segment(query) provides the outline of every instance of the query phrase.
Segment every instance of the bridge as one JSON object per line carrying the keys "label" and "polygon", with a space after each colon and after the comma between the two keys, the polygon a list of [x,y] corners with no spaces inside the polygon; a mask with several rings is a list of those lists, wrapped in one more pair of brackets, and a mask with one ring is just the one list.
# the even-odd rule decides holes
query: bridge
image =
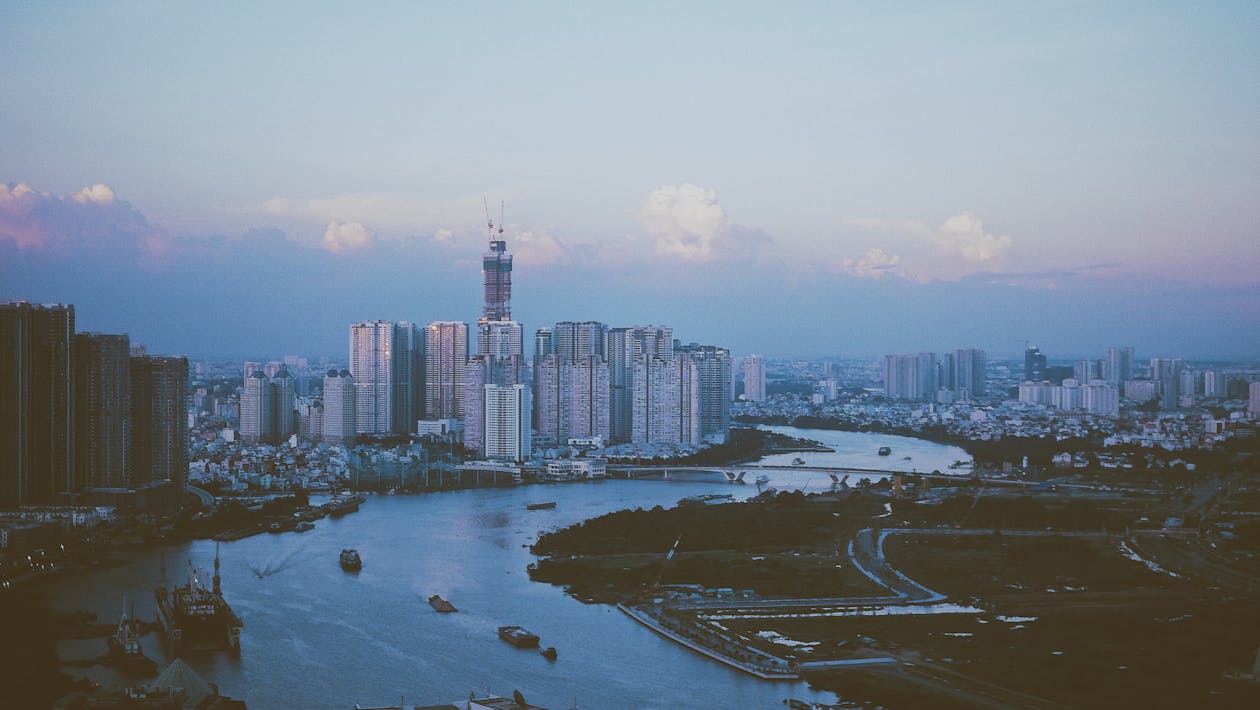
{"label": "bridge", "polygon": [[733,466],[672,466],[667,464],[642,466],[624,465],[612,465],[608,467],[610,475],[627,478],[637,478],[659,475],[668,480],[674,473],[718,473],[729,483],[749,483],[746,477],[749,472],[764,471],[824,473],[831,477],[833,484],[844,487],[849,476],[893,477],[898,476],[927,480],[937,483],[949,483],[956,484],[961,482],[980,481],[987,485],[1025,487],[1041,485],[1035,482],[998,478],[980,477],[971,472],[955,474],[933,473],[887,469],[793,465],[742,464]]}

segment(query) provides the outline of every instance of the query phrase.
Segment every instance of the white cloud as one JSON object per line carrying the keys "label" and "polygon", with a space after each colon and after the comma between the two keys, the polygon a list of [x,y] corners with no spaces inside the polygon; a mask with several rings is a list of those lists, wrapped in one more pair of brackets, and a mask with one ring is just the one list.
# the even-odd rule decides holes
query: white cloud
{"label": "white cloud", "polygon": [[105,204],[113,202],[115,198],[113,190],[106,185],[98,183],[91,186],[83,188],[79,193],[72,195],[72,199],[77,202],[84,203],[89,202],[101,204]]}
{"label": "white cloud", "polygon": [[374,236],[368,229],[358,222],[343,222],[333,221],[328,224],[322,242],[324,248],[335,254],[350,253],[371,245]]}
{"label": "white cloud", "polygon": [[992,234],[985,231],[981,220],[968,210],[949,218],[933,235],[934,242],[949,251],[959,254],[968,261],[989,261],[1001,256],[1010,248],[1012,241],[1009,236]]}
{"label": "white cloud", "polygon": [[568,248],[559,240],[545,231],[526,230],[516,232],[509,246],[519,255],[517,259],[524,265],[531,266],[543,266],[570,263],[571,259]]}
{"label": "white cloud", "polygon": [[843,271],[859,278],[869,278],[878,279],[890,274],[901,275],[898,268],[902,258],[898,255],[891,255],[879,248],[871,248],[859,259],[845,258],[843,262]]}
{"label": "white cloud", "polygon": [[[880,247],[868,250],[861,259],[847,258],[844,262],[843,271],[862,276],[873,276],[873,270],[900,275],[917,281],[954,280],[976,273],[1000,271],[1013,242],[1011,237],[986,231],[982,220],[970,211],[963,211],[946,219],[938,228],[924,222],[912,220],[846,219],[844,225],[866,231],[883,233]],[[880,264],[877,252],[882,255],[899,254],[895,269],[890,269],[890,264]]]}
{"label": "white cloud", "polygon": [[693,261],[707,261],[712,259],[728,229],[727,217],[717,202],[716,192],[689,183],[659,187],[649,194],[638,215],[654,238],[657,253]]}

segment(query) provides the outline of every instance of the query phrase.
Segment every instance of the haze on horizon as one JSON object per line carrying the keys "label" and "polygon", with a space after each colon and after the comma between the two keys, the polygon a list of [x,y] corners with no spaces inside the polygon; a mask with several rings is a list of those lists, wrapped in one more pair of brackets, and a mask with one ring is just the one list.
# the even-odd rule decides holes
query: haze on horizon
{"label": "haze on horizon", "polygon": [[506,204],[506,237],[515,262],[513,314],[528,332],[561,319],[672,325],[679,338],[770,355],[871,355],[976,346],[1007,355],[1030,339],[1051,357],[1099,356],[1107,345],[1134,345],[1140,356],[1260,358],[1260,44],[1260,3],[1181,4],[1119,3],[976,3],[867,8],[830,3],[595,6],[382,3],[359,7],[292,3],[7,5],[0,30],[0,298],[75,303],[80,329],[128,333],[154,351],[210,355],[345,354],[348,322],[363,319],[475,321],[479,306],[479,258],[486,241],[483,197]]}

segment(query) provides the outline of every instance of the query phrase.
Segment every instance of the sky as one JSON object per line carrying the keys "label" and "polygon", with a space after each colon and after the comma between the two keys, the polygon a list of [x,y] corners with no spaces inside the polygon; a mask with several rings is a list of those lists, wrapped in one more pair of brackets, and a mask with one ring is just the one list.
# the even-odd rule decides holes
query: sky
{"label": "sky", "polygon": [[529,332],[562,319],[673,326],[678,338],[773,356],[863,356],[976,346],[997,354],[1017,354],[1029,340],[1052,357],[1098,356],[1110,345],[1135,345],[1139,357],[1260,358],[1260,2],[735,3],[49,3],[0,1],[0,299],[75,303],[79,329],[127,333],[154,352],[225,357],[346,354],[349,322],[366,319],[475,321],[480,309],[479,259],[486,246],[486,203],[515,257],[513,314]]}

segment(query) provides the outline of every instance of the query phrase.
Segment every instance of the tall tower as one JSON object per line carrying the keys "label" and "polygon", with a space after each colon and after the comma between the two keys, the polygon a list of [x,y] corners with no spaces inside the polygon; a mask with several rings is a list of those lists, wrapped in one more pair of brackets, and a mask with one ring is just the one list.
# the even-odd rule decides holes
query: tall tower
{"label": "tall tower", "polygon": [[745,358],[743,367],[744,379],[744,395],[746,400],[756,402],[764,401],[766,396],[766,387],[765,364],[764,358],[760,355],[752,354]]}
{"label": "tall tower", "polygon": [[240,403],[240,428],[243,440],[249,443],[270,443],[274,441],[276,432],[275,419],[275,392],[263,371],[257,370],[245,378]]}
{"label": "tall tower", "polygon": [[77,333],[74,338],[74,365],[76,460],[76,478],[80,486],[105,487],[126,487],[130,484],[128,450],[131,424],[130,391],[129,339],[127,335],[112,335],[96,333]]}
{"label": "tall tower", "polygon": [[[130,358],[132,391],[132,437],[133,485],[169,479],[175,486],[177,502],[185,489],[188,464],[188,431],[185,407],[188,385],[188,359],[180,357],[134,356]],[[264,373],[256,372],[255,377]]]}
{"label": "tall tower", "polygon": [[480,321],[511,321],[511,310],[510,306],[511,288],[512,256],[507,253],[506,241],[503,240],[503,226],[500,224],[496,235],[493,224],[488,218],[489,247],[483,256],[483,267],[482,271],[484,295],[483,312]]}
{"label": "tall tower", "polygon": [[350,326],[350,370],[356,386],[356,433],[374,434],[390,432],[394,415],[392,401],[394,390],[393,352],[394,344],[394,324],[387,320],[357,322]]}
{"label": "tall tower", "polygon": [[425,381],[426,389],[425,404],[426,416],[431,419],[460,419],[464,418],[465,370],[468,360],[468,329],[466,323],[454,321],[436,321],[428,324],[425,339]]}
{"label": "tall tower", "polygon": [[74,416],[72,355],[75,318],[73,305],[41,305],[22,302],[0,303],[0,467],[0,506],[10,506],[53,503],[58,494],[73,492],[76,488],[74,458]]}
{"label": "tall tower", "polygon": [[323,440],[328,443],[346,445],[353,444],[356,434],[356,395],[353,378],[348,370],[330,369],[324,378],[323,393],[324,412],[323,417]]}

